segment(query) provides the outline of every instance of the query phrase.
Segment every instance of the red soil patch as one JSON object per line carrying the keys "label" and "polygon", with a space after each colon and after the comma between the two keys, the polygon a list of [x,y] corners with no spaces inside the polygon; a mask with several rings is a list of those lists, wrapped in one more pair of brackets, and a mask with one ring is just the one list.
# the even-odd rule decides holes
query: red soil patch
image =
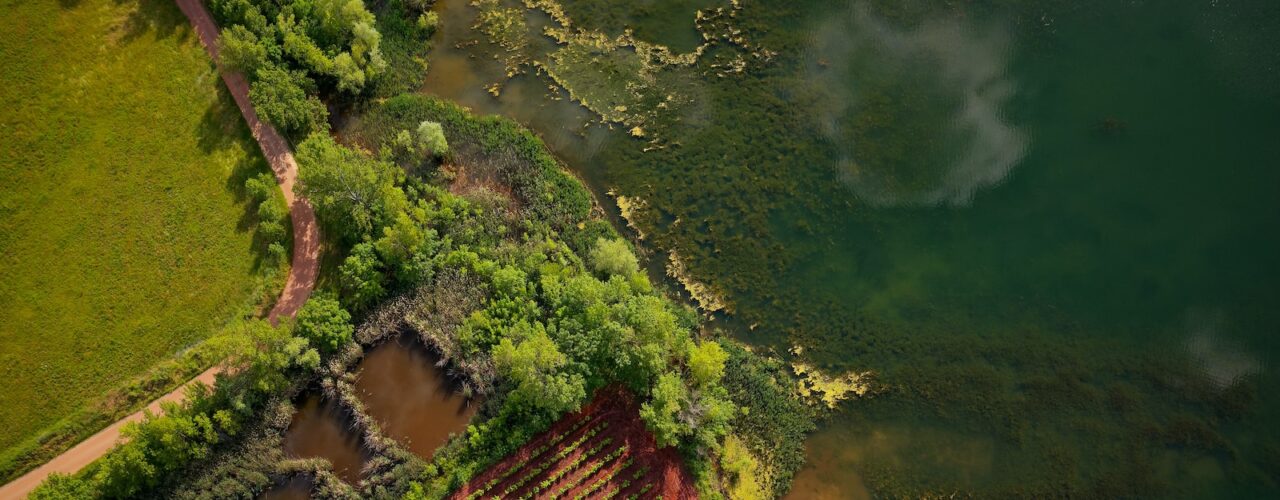
{"label": "red soil patch", "polygon": [[671,447],[658,449],[655,440],[639,417],[639,406],[632,394],[624,388],[612,386],[598,391],[594,399],[579,411],[567,415],[515,452],[475,477],[451,496],[451,500],[530,497],[537,499],[566,498],[628,498],[677,500],[697,498],[693,482],[677,451]]}

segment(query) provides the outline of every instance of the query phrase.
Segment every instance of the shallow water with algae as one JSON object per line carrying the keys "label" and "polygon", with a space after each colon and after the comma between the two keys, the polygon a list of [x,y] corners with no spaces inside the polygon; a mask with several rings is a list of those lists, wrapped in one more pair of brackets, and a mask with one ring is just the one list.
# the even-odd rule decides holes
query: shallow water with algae
{"label": "shallow water with algae", "polygon": [[792,488],[797,498],[883,495],[1260,497],[1280,495],[1280,381],[1275,368],[1280,339],[1280,3],[1268,0],[1129,2],[1110,0],[971,1],[443,0],[438,5],[442,21],[425,88],[482,112],[507,114],[532,126],[600,195],[611,192],[648,247],[678,256],[672,267],[716,313],[717,323],[756,345],[824,374],[856,373],[876,387],[842,402],[808,443],[809,461]]}

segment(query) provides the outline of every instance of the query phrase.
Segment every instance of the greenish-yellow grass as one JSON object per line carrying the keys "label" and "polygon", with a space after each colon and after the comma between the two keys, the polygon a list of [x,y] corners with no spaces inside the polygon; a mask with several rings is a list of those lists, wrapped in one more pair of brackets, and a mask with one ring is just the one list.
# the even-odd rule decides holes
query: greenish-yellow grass
{"label": "greenish-yellow grass", "polygon": [[0,0],[0,203],[0,451],[11,449],[78,411],[98,403],[105,393],[203,338],[234,317],[252,312],[272,283],[253,238],[251,210],[242,194],[244,177],[267,169],[207,56],[174,3],[162,0]]}

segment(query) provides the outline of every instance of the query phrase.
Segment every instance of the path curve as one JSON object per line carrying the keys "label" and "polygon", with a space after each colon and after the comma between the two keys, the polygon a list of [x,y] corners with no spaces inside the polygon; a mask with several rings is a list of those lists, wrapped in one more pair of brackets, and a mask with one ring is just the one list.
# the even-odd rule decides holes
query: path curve
{"label": "path curve", "polygon": [[[273,171],[290,211],[294,238],[291,268],[282,294],[268,316],[270,324],[277,325],[281,317],[293,317],[309,296],[316,282],[319,258],[319,232],[313,209],[306,199],[295,195],[294,188],[298,175],[297,165],[287,142],[275,129],[259,120],[248,96],[249,85],[241,73],[223,71],[219,64],[219,71]],[[182,386],[152,402],[146,408],[110,425],[48,462],[0,488],[0,500],[23,499],[52,473],[72,474],[104,455],[119,441],[123,428],[129,423],[142,420],[145,412],[161,414],[161,403],[182,400],[189,385],[200,383],[211,385],[222,370],[221,365],[210,368]],[[218,28],[201,0],[174,0],[191,22],[202,44],[216,64],[219,60],[217,44]]]}

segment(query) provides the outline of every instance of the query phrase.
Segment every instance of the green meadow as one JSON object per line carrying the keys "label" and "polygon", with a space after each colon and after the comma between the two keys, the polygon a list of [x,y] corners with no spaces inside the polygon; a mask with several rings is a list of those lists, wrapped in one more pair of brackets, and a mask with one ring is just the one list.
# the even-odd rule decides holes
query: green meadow
{"label": "green meadow", "polygon": [[158,0],[0,0],[6,21],[0,36],[0,236],[0,456],[17,450],[77,413],[105,404],[104,395],[205,338],[232,319],[255,312],[280,279],[276,266],[268,264],[254,236],[254,213],[243,192],[244,178],[268,170],[213,66],[175,4]]}

